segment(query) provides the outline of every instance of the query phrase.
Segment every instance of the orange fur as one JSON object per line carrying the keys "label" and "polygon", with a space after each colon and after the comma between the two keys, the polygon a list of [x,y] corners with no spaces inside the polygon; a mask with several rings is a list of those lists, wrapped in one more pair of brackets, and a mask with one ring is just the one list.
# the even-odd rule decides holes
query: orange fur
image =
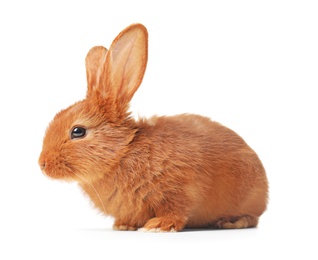
{"label": "orange fur", "polygon": [[[99,210],[115,218],[114,230],[134,230],[139,229],[155,231],[178,231],[184,228],[237,228],[256,227],[259,218],[266,208],[268,189],[266,174],[261,162],[253,150],[233,131],[207,118],[198,115],[184,114],[175,116],[157,117],[136,121],[128,115],[129,102],[141,83],[147,63],[147,31],[143,25],[137,24],[128,27],[119,34],[113,42],[109,50],[99,46],[91,49],[86,58],[86,66],[88,86],[87,98],[58,113],[47,129],[39,161],[42,171],[52,178],[78,182]],[[75,126],[84,127],[87,132],[83,138],[70,139],[70,131]]]}

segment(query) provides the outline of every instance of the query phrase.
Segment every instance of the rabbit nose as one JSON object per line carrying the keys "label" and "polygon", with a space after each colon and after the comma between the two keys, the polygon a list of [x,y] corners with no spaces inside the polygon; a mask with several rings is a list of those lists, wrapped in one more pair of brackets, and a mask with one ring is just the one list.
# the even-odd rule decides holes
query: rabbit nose
{"label": "rabbit nose", "polygon": [[42,157],[44,157],[43,154],[41,154],[38,162],[40,167],[42,171],[44,171],[46,167],[46,160]]}
{"label": "rabbit nose", "polygon": [[40,163],[39,163],[41,170],[44,171],[45,169],[46,163],[44,162]]}

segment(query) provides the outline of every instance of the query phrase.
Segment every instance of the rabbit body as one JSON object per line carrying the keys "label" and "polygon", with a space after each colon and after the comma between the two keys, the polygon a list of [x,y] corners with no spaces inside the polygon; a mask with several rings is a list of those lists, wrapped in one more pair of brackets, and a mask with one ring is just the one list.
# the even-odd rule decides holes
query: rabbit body
{"label": "rabbit body", "polygon": [[[142,121],[127,151],[118,165],[110,175],[96,181],[95,187],[101,187],[97,190],[103,202],[96,196],[96,192],[92,186],[85,183],[82,187],[101,210],[105,207],[106,213],[116,218],[115,227],[119,229],[135,229],[145,226],[149,229],[169,230],[173,228],[179,230],[186,226],[190,228],[216,226],[223,227],[222,221],[226,219],[226,223],[236,222],[238,218],[247,216],[254,218],[252,223],[245,223],[246,227],[254,224],[265,209],[266,205],[267,183],[263,166],[255,153],[239,136],[229,129],[204,117],[196,115],[185,114],[169,117],[157,117],[147,121]],[[163,227],[160,219],[166,217],[174,219]]]}
{"label": "rabbit body", "polygon": [[[266,209],[268,189],[266,174],[261,162],[255,152],[233,131],[203,116],[187,114],[172,116],[154,117],[137,121],[130,117],[128,110],[129,102],[141,82],[147,58],[147,31],[142,25],[137,24],[126,28],[114,41],[109,51],[102,47],[94,47],[89,53],[86,59],[88,86],[87,98],[57,114],[47,130],[39,163],[43,172],[52,178],[77,181],[99,210],[115,218],[114,228],[121,230],[134,230],[138,229],[154,231],[178,231],[184,228],[237,228],[256,227],[259,217]],[[76,126],[86,132],[79,138],[74,131]]]}

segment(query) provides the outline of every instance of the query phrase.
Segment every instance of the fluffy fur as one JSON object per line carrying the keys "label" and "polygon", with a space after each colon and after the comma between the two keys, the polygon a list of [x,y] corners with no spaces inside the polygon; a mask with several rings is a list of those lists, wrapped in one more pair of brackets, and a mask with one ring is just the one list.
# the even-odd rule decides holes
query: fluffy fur
{"label": "fluffy fur", "polygon": [[[141,83],[147,63],[147,48],[148,36],[146,28],[140,24],[134,24],[122,31],[113,42],[108,52],[103,46],[92,47],[86,58],[86,66],[88,87],[86,99],[78,102],[57,114],[47,129],[43,144],[43,149],[39,159],[39,164],[43,172],[52,178],[70,181],[77,181],[100,211],[115,218],[114,230],[134,230],[138,229],[154,231],[179,231],[185,228],[239,228],[256,227],[259,218],[266,208],[268,192],[268,185],[265,171],[257,155],[235,132],[208,118],[197,115],[185,114],[167,117],[153,117],[136,121],[128,115],[129,102]],[[84,137],[71,139],[71,132],[74,126],[84,127],[87,131]]]}

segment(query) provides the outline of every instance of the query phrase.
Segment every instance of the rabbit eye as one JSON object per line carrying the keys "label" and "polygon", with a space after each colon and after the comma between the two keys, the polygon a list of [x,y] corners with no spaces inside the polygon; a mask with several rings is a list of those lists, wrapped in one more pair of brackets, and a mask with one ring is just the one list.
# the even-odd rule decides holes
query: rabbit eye
{"label": "rabbit eye", "polygon": [[86,134],[86,129],[82,127],[74,127],[71,132],[71,139],[81,138],[85,136]]}

